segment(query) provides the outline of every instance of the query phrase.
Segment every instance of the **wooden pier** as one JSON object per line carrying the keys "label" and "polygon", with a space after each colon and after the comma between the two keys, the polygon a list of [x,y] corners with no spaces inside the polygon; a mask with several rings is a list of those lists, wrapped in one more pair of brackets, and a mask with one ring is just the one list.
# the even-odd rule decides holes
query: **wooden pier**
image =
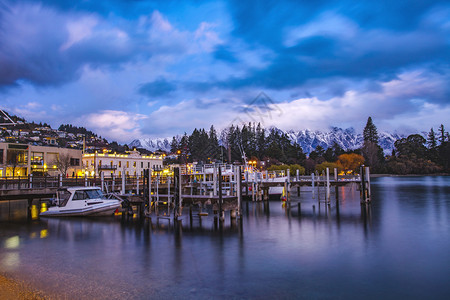
{"label": "wooden pier", "polygon": [[0,179],[0,201],[22,199],[27,199],[30,206],[34,199],[50,199],[59,187],[68,186],[97,186],[107,193],[114,193],[126,201],[129,210],[137,211],[140,215],[149,217],[179,219],[183,216],[183,208],[189,208],[189,215],[201,217],[212,213],[217,219],[224,220],[225,212],[229,212],[230,219],[239,218],[242,212],[242,201],[267,201],[271,198],[281,199],[289,203],[294,192],[298,196],[306,190],[313,198],[327,203],[331,202],[331,189],[335,188],[335,201],[339,201],[337,187],[353,184],[359,187],[361,194],[361,203],[370,203],[370,179],[369,168],[361,166],[360,175],[348,176],[338,176],[336,168],[331,179],[329,168],[322,174],[313,174],[309,176],[291,175],[288,169],[287,174],[266,171],[260,172],[249,169],[243,166],[220,164],[184,166],[163,170],[144,170],[144,176],[101,177],[65,178],[60,176],[56,177],[35,177],[31,176],[12,179],[8,178]]}

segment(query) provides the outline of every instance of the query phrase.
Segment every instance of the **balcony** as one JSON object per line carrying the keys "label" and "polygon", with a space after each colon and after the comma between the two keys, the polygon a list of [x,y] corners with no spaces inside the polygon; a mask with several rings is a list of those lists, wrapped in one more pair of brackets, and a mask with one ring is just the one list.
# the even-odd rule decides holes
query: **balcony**
{"label": "balcony", "polygon": [[117,165],[98,165],[97,168],[99,170],[115,170],[117,169]]}

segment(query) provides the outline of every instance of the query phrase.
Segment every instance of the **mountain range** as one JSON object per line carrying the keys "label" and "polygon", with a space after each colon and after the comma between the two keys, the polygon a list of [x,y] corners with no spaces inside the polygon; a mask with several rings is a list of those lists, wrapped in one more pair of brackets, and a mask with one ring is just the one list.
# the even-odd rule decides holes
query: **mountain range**
{"label": "mountain range", "polygon": [[[307,129],[298,131],[291,130],[282,132],[286,133],[292,142],[297,142],[302,148],[304,152],[308,154],[315,150],[319,145],[325,149],[332,146],[335,141],[336,143],[345,150],[349,150],[361,148],[363,143],[363,137],[362,133],[356,133],[353,128],[344,129],[336,127],[332,127],[329,131],[315,131]],[[129,145],[129,147],[143,148],[153,152],[159,150],[170,152],[170,142],[173,138],[163,138],[151,139],[143,138],[133,140]],[[391,154],[396,140],[406,137],[407,136],[395,133],[379,132],[379,143],[386,154]]]}

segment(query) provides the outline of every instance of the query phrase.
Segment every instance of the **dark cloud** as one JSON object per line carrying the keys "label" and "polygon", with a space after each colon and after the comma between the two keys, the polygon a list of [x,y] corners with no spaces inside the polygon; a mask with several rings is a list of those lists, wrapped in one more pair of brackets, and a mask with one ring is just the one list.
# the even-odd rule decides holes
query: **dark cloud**
{"label": "dark cloud", "polygon": [[175,91],[176,91],[176,84],[170,82],[163,78],[160,78],[152,82],[146,83],[141,85],[138,90],[139,94],[152,98],[163,97],[168,95]]}
{"label": "dark cloud", "polygon": [[263,1],[253,0],[245,1],[233,0],[229,2],[230,12],[232,16],[234,24],[234,35],[245,39],[247,43],[254,44],[261,44],[274,49],[278,49],[282,43],[283,33],[285,27],[304,24],[315,17],[319,13],[325,5],[327,1],[322,0],[312,1]]}
{"label": "dark cloud", "polygon": [[[175,30],[164,28],[166,22],[161,14],[155,13],[148,15],[145,23],[138,25],[138,21],[123,21],[119,24],[114,23],[114,18],[106,19],[92,12],[82,14],[68,11],[74,1],[44,1],[45,5],[31,1],[21,1],[17,2],[7,1],[0,8],[0,87],[17,86],[18,82],[23,81],[39,86],[58,86],[78,79],[84,67],[94,68],[119,69],[124,63],[141,61],[156,55],[181,55],[188,51],[189,41],[186,35]],[[98,2],[106,5],[107,1],[86,1],[86,5],[94,5]],[[67,10],[61,11],[55,10],[55,6]],[[126,1],[115,1],[120,4]]]}
{"label": "dark cloud", "polygon": [[218,45],[213,53],[213,55],[214,59],[227,62],[230,63],[236,63],[239,61],[234,53],[228,49],[229,48],[223,45]]}

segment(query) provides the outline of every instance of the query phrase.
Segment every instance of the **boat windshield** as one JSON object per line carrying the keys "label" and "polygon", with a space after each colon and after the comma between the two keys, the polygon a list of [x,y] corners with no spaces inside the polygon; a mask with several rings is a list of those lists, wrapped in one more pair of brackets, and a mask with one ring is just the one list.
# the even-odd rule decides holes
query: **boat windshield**
{"label": "boat windshield", "polygon": [[76,191],[74,195],[73,200],[78,200],[97,199],[103,199],[105,198],[101,190],[97,189],[93,190],[80,190]]}
{"label": "boat windshield", "polygon": [[86,192],[88,196],[89,199],[104,199],[105,197],[101,190],[100,189],[96,189],[94,190],[87,190]]}
{"label": "boat windshield", "polygon": [[58,203],[60,207],[64,207],[67,203],[71,195],[71,193],[69,191],[65,190],[60,190],[59,189],[58,194],[59,203]]}

